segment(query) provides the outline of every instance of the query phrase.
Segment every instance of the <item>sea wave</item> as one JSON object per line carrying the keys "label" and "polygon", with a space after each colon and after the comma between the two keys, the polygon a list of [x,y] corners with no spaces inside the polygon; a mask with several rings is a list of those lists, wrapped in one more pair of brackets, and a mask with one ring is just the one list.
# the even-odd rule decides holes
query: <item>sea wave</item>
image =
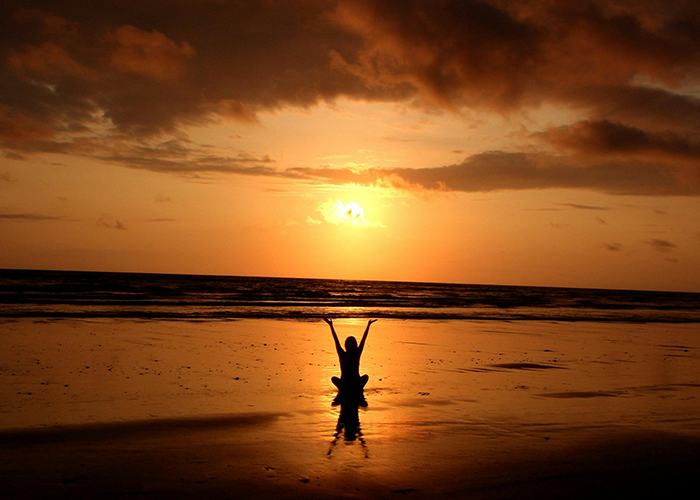
{"label": "sea wave", "polygon": [[2,270],[0,276],[0,317],[69,318],[124,318],[202,321],[207,320],[231,320],[241,318],[267,318],[311,320],[323,317],[367,317],[403,319],[597,321],[658,322],[700,322],[700,294],[667,292],[425,283],[180,275]]}

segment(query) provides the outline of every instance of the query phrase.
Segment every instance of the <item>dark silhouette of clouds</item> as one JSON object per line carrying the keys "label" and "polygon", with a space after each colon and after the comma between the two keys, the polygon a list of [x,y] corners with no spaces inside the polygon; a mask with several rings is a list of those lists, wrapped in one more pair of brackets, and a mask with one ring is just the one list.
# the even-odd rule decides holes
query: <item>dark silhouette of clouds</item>
{"label": "dark silhouette of clouds", "polygon": [[0,213],[0,220],[32,221],[54,221],[65,220],[65,216],[52,216],[40,214],[26,213]]}
{"label": "dark silhouette of clouds", "polygon": [[665,253],[669,252],[678,247],[673,243],[666,240],[660,239],[652,239],[644,242],[644,243],[650,246],[655,250],[660,252]]}
{"label": "dark silhouette of clouds", "polygon": [[[173,1],[165,5],[159,1],[7,0],[0,4],[0,145],[6,157],[21,159],[39,153],[75,154],[131,168],[186,175],[211,172],[362,183],[381,182],[422,188],[461,191],[490,191],[506,189],[570,188],[639,195],[700,195],[700,99],[690,93],[700,78],[700,11],[694,3],[645,0],[626,3],[596,1],[410,0],[311,0],[263,2]],[[182,129],[234,120],[256,127],[259,112],[309,106],[343,97],[364,101],[399,102],[447,111],[486,110],[506,115],[548,104],[574,110],[580,115],[573,124],[534,133],[533,139],[547,148],[538,153],[484,152],[473,155],[461,164],[414,169],[371,169],[361,174],[294,169],[279,172],[265,154],[212,154],[184,140]]]}
{"label": "dark silhouette of clouds", "polygon": [[587,205],[572,203],[563,203],[565,204],[560,204],[560,205],[569,207],[574,209],[585,210],[603,211],[610,210],[610,208],[606,207]]}
{"label": "dark silhouette of clouds", "polygon": [[590,155],[621,155],[640,154],[647,157],[657,157],[661,159],[688,159],[697,162],[700,158],[700,141],[695,138],[684,137],[674,132],[653,133],[619,123],[604,121],[586,121],[578,122],[570,126],[553,129],[540,135],[556,145],[582,153]]}
{"label": "dark silhouette of clouds", "polygon": [[267,155],[256,156],[241,150],[233,155],[213,153],[210,148],[199,146],[184,138],[172,138],[134,141],[123,137],[82,137],[69,140],[33,140],[14,145],[16,149],[32,153],[60,153],[77,155],[125,167],[152,171],[162,173],[171,173],[189,175],[194,173],[211,172],[253,175],[275,175],[275,169],[267,166],[275,162]]}
{"label": "dark silhouette of clouds", "polygon": [[172,199],[168,196],[162,195],[164,194],[158,193],[160,194],[157,194],[154,201],[157,203],[172,203]]}
{"label": "dark silhouette of clouds", "polygon": [[112,229],[125,230],[127,229],[122,223],[111,215],[106,213],[100,216],[97,221],[96,225],[98,226]]}
{"label": "dark silhouette of clouds", "polygon": [[608,161],[586,166],[570,163],[570,159],[541,154],[490,152],[471,156],[462,163],[440,167],[411,169],[401,168],[372,168],[364,170],[320,168],[290,168],[287,173],[298,177],[338,184],[352,183],[360,185],[389,185],[401,188],[472,192],[485,192],[507,190],[546,189],[580,189],[598,191],[613,194],[640,195],[700,195],[700,185],[686,182],[685,178],[676,174],[664,164],[635,162]]}

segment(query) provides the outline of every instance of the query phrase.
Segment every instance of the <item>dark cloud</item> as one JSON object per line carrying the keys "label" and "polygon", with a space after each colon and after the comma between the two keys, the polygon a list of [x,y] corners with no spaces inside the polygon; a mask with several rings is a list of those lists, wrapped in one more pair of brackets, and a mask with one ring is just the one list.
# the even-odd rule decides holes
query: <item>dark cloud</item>
{"label": "dark cloud", "polygon": [[10,92],[2,100],[31,124],[41,124],[54,132],[68,127],[90,128],[106,120],[122,132],[142,135],[169,132],[183,125],[212,123],[223,118],[256,122],[255,109],[274,109],[286,104],[305,106],[346,94],[361,97],[390,97],[390,93],[372,90],[357,77],[339,73],[331,64],[331,54],[351,52],[359,43],[356,36],[343,31],[323,17],[330,8],[329,2],[194,2],[174,1],[165,10],[159,1],[104,1],[98,6],[80,1],[7,1],[0,8],[1,26],[5,35],[0,45],[3,63],[0,79]]}
{"label": "dark cloud", "polygon": [[54,221],[65,220],[65,216],[52,216],[39,214],[25,213],[18,213],[14,214],[6,213],[0,213],[0,220],[30,221]]}
{"label": "dark cloud", "polygon": [[622,249],[622,245],[618,243],[614,243],[610,244],[608,243],[604,243],[603,246],[604,249],[615,252],[620,250]]}
{"label": "dark cloud", "polygon": [[548,207],[546,208],[526,208],[522,210],[529,211],[539,211],[543,212],[556,211],[561,211],[564,209]]}
{"label": "dark cloud", "polygon": [[641,128],[647,128],[657,132],[671,130],[686,133],[697,133],[700,129],[700,99],[694,96],[659,88],[629,85],[582,85],[578,84],[563,90],[562,101],[589,111],[594,119],[599,121],[606,120],[631,123]]}
{"label": "dark cloud", "polygon": [[372,168],[364,170],[320,168],[297,168],[286,170],[287,174],[295,177],[339,184],[351,183],[361,185],[388,185],[399,188],[473,192],[537,189],[580,189],[598,191],[613,194],[640,195],[700,195],[700,184],[686,182],[685,178],[662,164],[654,163],[610,161],[585,166],[569,163],[567,159],[542,154],[534,155],[520,153],[490,152],[471,156],[462,163],[440,167],[412,169],[402,168],[384,169]]}
{"label": "dark cloud", "polygon": [[[242,122],[255,123],[260,123],[254,111],[243,103],[239,101],[235,101],[228,99],[224,99],[211,107],[213,112],[218,114],[223,118],[228,118]],[[235,138],[241,138],[239,135]]]}
{"label": "dark cloud", "polygon": [[0,103],[0,141],[10,144],[23,144],[29,141],[48,138],[54,135],[54,131],[49,127],[27,117],[20,111],[10,106]]}
{"label": "dark cloud", "polygon": [[262,176],[270,176],[277,175],[277,171],[272,167],[264,166],[274,162],[267,156],[257,157],[241,152],[234,156],[220,156],[201,154],[199,150],[190,149],[180,154],[175,154],[171,156],[156,148],[144,148],[141,154],[135,151],[127,152],[114,151],[114,154],[98,156],[101,160],[126,167],[153,171],[163,173],[170,173],[187,174],[199,172],[210,172]]}
{"label": "dark cloud", "polygon": [[392,82],[407,82],[430,98],[447,105],[462,104],[495,108],[511,108],[526,99],[527,83],[536,79],[537,68],[543,55],[541,48],[543,42],[541,30],[531,23],[518,20],[511,13],[484,2],[466,0],[429,2],[411,0],[401,1],[340,1],[333,17],[338,24],[361,37],[363,45],[350,61],[343,60],[338,65],[349,74],[361,75],[363,79],[379,86]]}
{"label": "dark cloud", "polygon": [[626,156],[636,155],[646,158],[656,158],[670,160],[684,159],[696,162],[700,159],[700,139],[685,137],[673,132],[653,133],[619,123],[605,121],[581,121],[570,126],[553,129],[536,135],[544,138],[557,146],[573,150],[579,153],[590,155]]}
{"label": "dark cloud", "polygon": [[324,178],[331,182],[401,182],[430,189],[477,191],[563,187],[631,194],[699,194],[700,100],[690,93],[700,78],[700,11],[694,3],[647,0],[632,3],[595,1],[415,0],[184,1],[126,0],[5,0],[0,7],[0,148],[16,160],[39,152],[77,154],[135,168],[170,173],[223,172],[250,175],[279,175],[266,156],[207,155],[193,144],[179,152],[165,143],[172,138],[182,147],[182,128],[235,120],[255,126],[260,111],[292,106],[307,107],[342,97],[370,101],[403,102],[449,110],[480,109],[506,114],[549,104],[566,107],[582,115],[578,122],[538,134],[554,152],[538,155],[482,153],[461,164],[436,168],[379,170],[356,174],[351,172],[287,171],[286,176]]}
{"label": "dark cloud", "polygon": [[588,210],[601,211],[610,210],[610,207],[594,206],[590,205],[586,205],[571,203],[564,203],[566,204],[561,204],[559,205],[565,206],[576,209],[583,210]]}
{"label": "dark cloud", "polygon": [[26,156],[13,152],[9,151],[5,151],[4,153],[3,151],[3,156],[9,159],[15,160],[22,161],[26,160],[28,158]]}
{"label": "dark cloud", "polygon": [[96,225],[102,227],[113,229],[126,230],[127,228],[118,220],[111,215],[106,213],[100,216],[97,221]]}
{"label": "dark cloud", "polygon": [[669,252],[678,247],[677,245],[671,242],[661,239],[653,239],[643,242],[650,246],[655,250],[664,253]]}
{"label": "dark cloud", "polygon": [[170,197],[163,195],[160,192],[157,196],[156,194],[155,201],[157,203],[172,203],[172,199]]}
{"label": "dark cloud", "polygon": [[[419,90],[450,106],[484,107],[506,111],[516,107],[534,105],[547,101],[586,108],[596,117],[621,119],[636,118],[658,124],[657,116],[663,116],[665,122],[697,127],[700,122],[699,100],[676,91],[698,76],[700,57],[700,16],[697,8],[686,8],[642,1],[627,5],[608,2],[485,2],[465,0],[425,2],[416,0],[401,2],[362,0],[340,1],[335,17],[338,23],[361,37],[363,46],[349,66],[351,71],[373,81],[409,81]],[[639,83],[634,77],[648,77],[660,81],[668,89],[652,88]]]}
{"label": "dark cloud", "polygon": [[28,153],[58,153],[71,154],[125,167],[163,173],[171,173],[187,175],[208,172],[269,176],[278,174],[270,165],[275,163],[268,155],[254,155],[244,151],[239,151],[234,154],[217,154],[209,148],[195,144],[185,138],[168,138],[164,140],[131,140],[122,136],[111,136],[107,137],[85,137],[66,140],[34,140],[15,145],[15,149]]}
{"label": "dark cloud", "polygon": [[365,99],[401,100],[419,97],[452,106],[484,107],[502,110],[552,99],[591,106],[603,111],[607,106],[600,99],[620,101],[628,90],[650,90],[631,83],[634,75],[650,75],[670,86],[679,86],[695,74],[700,55],[699,14],[671,6],[653,8],[648,1],[625,7],[597,3],[541,2],[537,5],[469,0],[408,1],[368,0],[312,1],[170,2],[166,10],[158,1],[104,1],[97,5],[78,0],[6,1],[2,7],[5,67],[2,77],[17,91],[7,104],[16,107],[30,118],[49,114],[55,122],[68,117],[74,126],[89,125],[92,113],[100,109],[121,129],[147,131],[168,130],[180,123],[205,122],[214,115],[254,122],[256,109],[273,109],[286,104],[306,106],[341,96]]}

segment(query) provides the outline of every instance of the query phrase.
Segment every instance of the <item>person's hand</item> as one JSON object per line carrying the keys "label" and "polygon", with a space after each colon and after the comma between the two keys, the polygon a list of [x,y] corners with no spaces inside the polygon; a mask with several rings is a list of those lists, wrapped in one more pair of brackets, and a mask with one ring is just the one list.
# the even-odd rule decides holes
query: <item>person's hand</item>
{"label": "person's hand", "polygon": [[328,318],[323,318],[324,321],[328,324],[332,326],[332,320]]}
{"label": "person's hand", "polygon": [[372,319],[368,321],[368,326],[369,326],[378,320],[376,319]]}

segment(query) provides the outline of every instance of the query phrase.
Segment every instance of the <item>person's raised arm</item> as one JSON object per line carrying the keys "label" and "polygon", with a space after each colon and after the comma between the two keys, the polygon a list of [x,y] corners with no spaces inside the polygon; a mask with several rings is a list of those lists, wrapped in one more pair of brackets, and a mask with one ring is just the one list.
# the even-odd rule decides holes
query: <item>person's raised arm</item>
{"label": "person's raised arm", "polygon": [[328,318],[324,318],[324,320],[330,327],[333,337],[335,343],[336,349],[339,354],[345,351],[343,351],[334,328],[332,320]]}
{"label": "person's raised arm", "polygon": [[367,326],[360,343],[359,348],[358,346],[359,353],[362,353],[365,343],[367,337],[370,329],[371,324],[377,321],[376,319],[373,319],[368,321]]}

